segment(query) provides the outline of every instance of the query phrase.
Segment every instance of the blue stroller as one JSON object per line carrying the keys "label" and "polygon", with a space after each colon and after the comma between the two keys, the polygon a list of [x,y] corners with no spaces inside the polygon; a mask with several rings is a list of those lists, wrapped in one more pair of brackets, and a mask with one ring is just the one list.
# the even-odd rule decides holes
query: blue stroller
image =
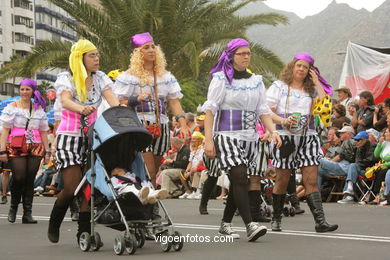
{"label": "blue stroller", "polygon": [[184,243],[179,232],[173,230],[172,221],[168,214],[166,209],[160,201],[156,202],[163,213],[163,218],[156,220],[151,220],[153,205],[142,205],[133,193],[118,195],[111,182],[109,173],[115,168],[119,167],[135,173],[139,182],[150,180],[147,170],[140,152],[152,142],[152,135],[143,127],[134,110],[120,106],[107,109],[89,129],[88,135],[90,151],[89,162],[90,167],[79,186],[78,191],[83,186],[90,183],[91,233],[85,232],[80,235],[79,246],[82,251],[98,251],[102,245],[99,233],[95,231],[95,225],[100,224],[124,232],[116,236],[114,243],[114,253],[121,256],[125,251],[129,254],[134,254],[138,248],[142,248],[145,242],[145,232],[153,233],[154,237],[159,237],[160,245],[163,251],[167,252],[172,248],[176,251],[180,251]]}

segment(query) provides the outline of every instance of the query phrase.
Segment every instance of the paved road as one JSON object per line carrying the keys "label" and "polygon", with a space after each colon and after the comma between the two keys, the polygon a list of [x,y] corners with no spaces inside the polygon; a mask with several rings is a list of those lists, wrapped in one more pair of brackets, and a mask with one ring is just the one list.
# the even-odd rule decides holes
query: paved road
{"label": "paved road", "polygon": [[[157,256],[159,260],[177,258],[189,260],[212,259],[298,259],[302,260],[311,259],[389,259],[390,237],[390,207],[351,205],[339,205],[335,203],[325,204],[327,219],[332,223],[337,223],[341,226],[338,231],[333,233],[319,234],[313,232],[314,228],[313,220],[310,212],[300,216],[283,218],[283,232],[273,232],[269,230],[266,236],[253,243],[247,243],[243,225],[239,217],[234,218],[233,225],[239,232],[242,238],[231,243],[211,243],[190,242],[185,244],[181,252],[162,253],[159,245],[152,241],[147,241],[144,247],[138,250],[134,256],[121,256],[142,259],[150,259]],[[100,234],[105,245],[99,252],[81,252],[75,241],[75,234],[78,226],[67,217],[62,227],[60,243],[56,244],[49,243],[46,237],[48,218],[54,199],[39,197],[34,201],[34,215],[40,222],[35,225],[23,225],[19,215],[16,223],[12,224],[8,223],[6,219],[9,205],[0,205],[0,260],[27,259],[52,260],[61,259],[104,259],[118,257],[114,254],[112,243],[118,232],[100,225],[96,228]],[[195,236],[209,236],[211,240],[216,235],[223,208],[222,201],[211,201],[209,207],[210,215],[202,216],[198,214],[198,201],[192,200],[168,200],[164,203],[178,230],[184,235],[195,239]],[[307,207],[304,203],[303,208],[308,211]]]}

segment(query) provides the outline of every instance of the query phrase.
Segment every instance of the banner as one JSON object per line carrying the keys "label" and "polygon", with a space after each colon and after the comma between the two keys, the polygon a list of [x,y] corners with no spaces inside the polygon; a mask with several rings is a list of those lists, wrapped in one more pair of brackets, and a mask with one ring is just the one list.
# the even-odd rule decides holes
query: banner
{"label": "banner", "polygon": [[345,86],[349,88],[354,98],[357,96],[363,91],[368,90],[373,94],[376,104],[382,102],[386,97],[390,97],[390,48],[380,48],[368,47],[349,42],[348,45],[343,68],[340,79],[339,87]]}

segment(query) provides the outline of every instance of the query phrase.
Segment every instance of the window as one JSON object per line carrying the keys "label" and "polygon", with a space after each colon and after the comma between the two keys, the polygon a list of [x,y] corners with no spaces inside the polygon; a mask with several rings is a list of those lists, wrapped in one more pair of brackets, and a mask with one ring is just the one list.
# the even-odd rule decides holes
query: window
{"label": "window", "polygon": [[20,16],[16,16],[15,14],[14,19],[15,17],[14,21],[15,19],[15,24],[19,24],[27,26],[25,27],[33,28],[33,23],[32,19],[26,17]]}
{"label": "window", "polygon": [[4,47],[0,46],[0,53],[3,53],[3,48]]}
{"label": "window", "polygon": [[26,35],[22,33],[15,33],[15,41],[18,42],[24,42],[30,44],[32,44],[32,46],[34,42],[32,37]]}
{"label": "window", "polygon": [[32,10],[32,6],[31,6],[29,1],[23,0],[14,0],[14,7],[17,7],[22,8],[28,10]]}

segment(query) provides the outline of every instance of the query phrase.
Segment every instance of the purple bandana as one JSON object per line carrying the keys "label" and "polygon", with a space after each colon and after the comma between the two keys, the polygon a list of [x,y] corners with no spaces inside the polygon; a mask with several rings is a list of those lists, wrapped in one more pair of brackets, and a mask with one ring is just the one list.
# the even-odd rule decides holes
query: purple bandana
{"label": "purple bandana", "polygon": [[309,63],[316,73],[321,84],[326,94],[332,96],[333,90],[332,92],[332,87],[320,74],[320,72],[317,67],[314,66],[314,59],[309,53],[301,52],[303,53],[298,53],[294,56],[294,60],[303,60]]}
{"label": "purple bandana", "polygon": [[46,103],[45,100],[37,89],[37,85],[36,81],[29,78],[24,78],[20,84],[20,86],[27,86],[31,88],[32,88],[33,92],[34,104],[34,109],[37,110],[40,105],[44,111],[46,107]]}
{"label": "purple bandana", "polygon": [[149,32],[145,32],[145,33],[136,34],[131,37],[130,43],[131,43],[133,48],[138,48],[145,44],[145,43],[150,42],[154,43],[153,39]]}
{"label": "purple bandana", "polygon": [[234,77],[233,76],[234,72],[233,63],[232,64],[234,52],[238,49],[242,47],[249,47],[249,43],[245,40],[240,38],[237,38],[232,40],[228,43],[226,48],[221,55],[216,65],[211,69],[210,73],[210,77],[212,77],[212,74],[219,71],[223,71],[230,85]]}

